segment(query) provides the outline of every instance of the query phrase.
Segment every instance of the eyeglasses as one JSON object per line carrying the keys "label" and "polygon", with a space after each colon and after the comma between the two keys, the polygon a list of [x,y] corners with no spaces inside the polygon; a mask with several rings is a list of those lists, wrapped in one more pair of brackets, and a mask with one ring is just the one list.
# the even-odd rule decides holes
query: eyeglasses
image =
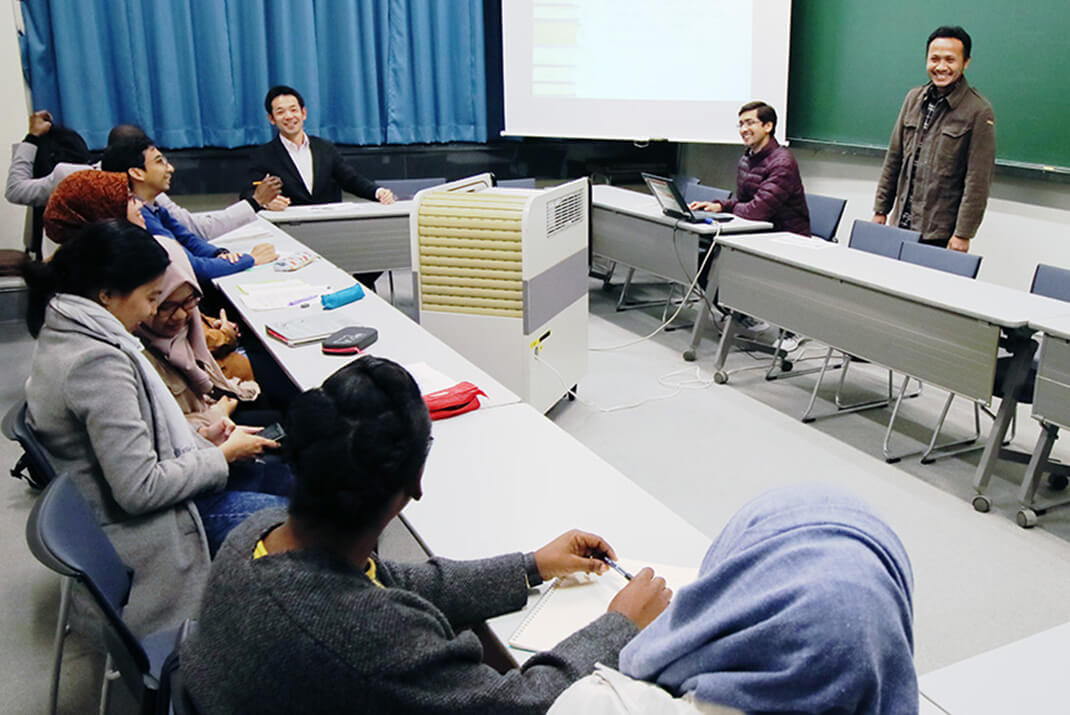
{"label": "eyeglasses", "polygon": [[751,127],[756,126],[762,124],[761,120],[750,118],[738,122],[737,127],[741,129],[745,127]]}
{"label": "eyeglasses", "polygon": [[201,300],[201,296],[195,293],[184,300],[179,302],[177,301],[165,301],[160,303],[157,308],[157,314],[163,316],[171,317],[181,308],[185,313],[189,313],[198,306]]}

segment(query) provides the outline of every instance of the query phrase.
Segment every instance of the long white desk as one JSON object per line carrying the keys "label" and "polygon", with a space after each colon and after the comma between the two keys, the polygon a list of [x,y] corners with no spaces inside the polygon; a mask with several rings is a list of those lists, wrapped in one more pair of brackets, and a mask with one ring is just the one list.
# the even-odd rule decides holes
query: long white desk
{"label": "long white desk", "polygon": [[592,253],[687,286],[694,279],[699,263],[701,241],[717,234],[723,235],[771,231],[771,223],[738,218],[721,224],[692,223],[665,216],[652,194],[606,185],[594,185],[592,189],[591,243]]}
{"label": "long white desk", "polygon": [[1006,715],[1012,713],[1028,713],[1032,715],[1053,715],[1070,711],[1064,684],[1066,655],[1070,650],[1070,622],[921,676],[919,680],[919,688],[923,696],[949,715]]}
{"label": "long white desk", "polygon": [[293,206],[279,212],[265,210],[260,215],[282,228],[292,236],[342,269],[351,273],[358,273],[411,268],[409,226],[409,214],[415,202],[408,200],[387,205],[369,201],[351,201],[309,206]]}
{"label": "long white desk", "polygon": [[1040,422],[1041,431],[1024,474],[1018,494],[1019,509],[1016,515],[1016,522],[1025,529],[1034,526],[1039,516],[1051,509],[1070,504],[1070,496],[1038,505],[1034,503],[1036,492],[1044,472],[1051,472],[1054,478],[1066,484],[1068,466],[1051,462],[1050,455],[1060,429],[1070,429],[1070,312],[1062,315],[1033,320],[1029,326],[1044,333],[1036,375],[1031,415]]}
{"label": "long white desk", "polygon": [[[217,284],[296,386],[303,390],[319,386],[325,378],[347,362],[352,357],[323,355],[319,343],[292,347],[267,336],[264,327],[269,322],[323,311],[318,300],[309,300],[307,308],[291,307],[274,310],[252,310],[242,300],[237,285],[290,278],[299,279],[313,285],[327,285],[334,291],[355,284],[354,278],[327,260],[318,260],[294,272],[275,272],[270,264],[215,280]],[[345,316],[353,324],[374,327],[379,331],[378,341],[368,349],[369,353],[386,357],[402,364],[426,363],[439,372],[458,381],[470,381],[488,393],[482,404],[488,407],[520,401],[517,395],[396,309],[373,292],[367,290],[363,299],[329,312]],[[217,239],[216,244],[246,250],[254,243],[271,241],[282,254],[306,249],[302,244],[279,228],[265,221],[256,221]]]}
{"label": "long white desk", "polygon": [[[992,399],[998,346],[1002,343],[1014,355],[1003,386],[1003,399],[973,482],[978,494],[973,503],[978,510],[986,511],[989,505],[984,493],[1017,403],[1013,397],[1026,378],[1035,345],[1030,339],[1030,322],[1067,313],[1066,303],[830,244],[787,234],[772,234],[745,238],[726,236],[719,239],[722,250],[718,263],[721,302],[734,310],[754,316],[964,396],[986,403]],[[728,381],[723,366],[738,329],[738,320],[730,318],[723,333],[715,364],[717,381]]]}
{"label": "long white desk", "polygon": [[[606,539],[621,557],[666,564],[697,567],[710,543],[708,538],[528,404],[520,403],[468,414],[463,419],[436,421],[432,429],[435,439],[423,476],[423,499],[409,504],[403,514],[424,542],[436,553],[452,558],[480,558],[500,553],[533,551],[572,527],[594,532]],[[526,614],[522,611],[492,620],[489,626],[504,644]],[[521,661],[531,654],[512,650],[513,657]]]}

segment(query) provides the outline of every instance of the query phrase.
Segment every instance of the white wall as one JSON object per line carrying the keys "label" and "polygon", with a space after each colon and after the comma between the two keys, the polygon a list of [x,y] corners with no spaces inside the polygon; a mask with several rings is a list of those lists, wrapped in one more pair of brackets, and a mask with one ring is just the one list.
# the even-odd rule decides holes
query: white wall
{"label": "white wall", "polygon": [[[0,97],[6,98],[7,109],[0,113],[0,181],[5,181],[10,163],[10,144],[18,141],[26,134],[28,113],[25,84],[23,78],[16,26],[16,12],[20,12],[18,2],[9,2],[7,8],[0,6]],[[0,198],[0,248],[22,249],[26,212],[26,207],[11,204]]]}
{"label": "white wall", "polygon": [[[1047,181],[1001,177],[996,175],[985,218],[970,250],[983,256],[979,279],[1028,290],[1036,263],[1043,262],[1070,268],[1070,184]],[[869,219],[872,215],[872,204],[881,162],[876,158],[853,156],[832,151],[794,148],[807,191],[847,199],[848,203],[838,233],[841,242],[845,242],[854,218]],[[735,189],[735,165],[742,147],[692,144],[683,146],[680,173],[699,177],[704,184]]]}

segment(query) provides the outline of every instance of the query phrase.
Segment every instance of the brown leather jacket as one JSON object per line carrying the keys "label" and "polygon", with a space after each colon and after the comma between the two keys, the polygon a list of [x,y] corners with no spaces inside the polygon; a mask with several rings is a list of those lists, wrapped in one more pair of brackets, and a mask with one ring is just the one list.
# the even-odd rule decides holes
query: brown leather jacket
{"label": "brown leather jacket", "polygon": [[[950,107],[939,113],[921,141],[912,199],[912,228],[921,231],[923,240],[949,239],[953,235],[971,239],[975,235],[984,215],[993,172],[996,148],[994,112],[988,101],[967,83],[964,76],[947,97]],[[892,132],[875,198],[874,213],[888,215],[896,203],[896,212],[888,224],[897,225],[908,186],[910,161],[918,145],[925,94],[928,84],[908,91]]]}

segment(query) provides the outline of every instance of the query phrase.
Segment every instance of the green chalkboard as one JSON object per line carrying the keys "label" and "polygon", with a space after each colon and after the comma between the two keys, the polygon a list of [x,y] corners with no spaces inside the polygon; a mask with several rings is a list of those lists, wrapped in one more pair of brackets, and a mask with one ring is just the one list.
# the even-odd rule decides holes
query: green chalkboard
{"label": "green chalkboard", "polygon": [[973,37],[972,61],[966,73],[967,80],[992,102],[997,120],[997,162],[1003,164],[1070,172],[1070,2],[1066,0],[884,0],[797,0],[793,3],[789,81],[789,138],[859,147],[887,148],[890,132],[906,91],[927,81],[924,59],[928,34],[942,24],[961,24]]}

